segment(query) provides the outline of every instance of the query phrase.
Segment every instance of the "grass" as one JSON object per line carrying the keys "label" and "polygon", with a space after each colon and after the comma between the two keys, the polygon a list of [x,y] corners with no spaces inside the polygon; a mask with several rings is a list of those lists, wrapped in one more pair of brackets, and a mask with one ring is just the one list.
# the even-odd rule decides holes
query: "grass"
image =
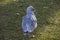
{"label": "grass", "polygon": [[[32,0],[30,1],[26,0],[23,4],[19,1],[17,2],[13,2],[12,4],[12,2],[2,5],[4,6],[0,5],[0,31],[1,39],[4,40],[22,40],[23,37],[22,26],[21,27],[22,18],[25,14],[25,10],[27,6],[29,3],[33,5],[35,7],[36,11],[35,13],[38,21],[38,25],[37,29],[31,34],[35,34],[36,36],[36,38],[32,38],[32,39],[27,38],[27,40],[29,39],[30,40],[60,40],[60,35],[59,37],[60,33],[60,0],[39,0],[35,1],[37,0]],[[19,16],[15,14],[17,13],[21,14]],[[9,2],[9,1],[8,0],[8,2]],[[21,4],[22,4],[22,5],[21,6]]]}

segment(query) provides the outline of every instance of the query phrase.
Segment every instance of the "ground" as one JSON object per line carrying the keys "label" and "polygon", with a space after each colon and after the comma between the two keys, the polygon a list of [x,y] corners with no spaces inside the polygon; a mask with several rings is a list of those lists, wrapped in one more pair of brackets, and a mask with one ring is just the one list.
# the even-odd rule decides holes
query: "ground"
{"label": "ground", "polygon": [[[21,24],[22,22],[22,17],[26,14],[25,11],[25,10],[28,4],[29,5],[30,4],[34,6],[36,11],[35,14],[37,18],[38,22],[38,25],[37,30],[36,28],[32,34],[35,34],[37,36],[34,38],[28,38],[25,40],[60,40],[60,0],[31,0],[17,1],[11,1],[7,0],[9,1],[5,0],[6,1],[2,0],[3,1],[0,0],[0,40],[23,40],[23,33]],[[18,15],[16,14],[19,13]]]}

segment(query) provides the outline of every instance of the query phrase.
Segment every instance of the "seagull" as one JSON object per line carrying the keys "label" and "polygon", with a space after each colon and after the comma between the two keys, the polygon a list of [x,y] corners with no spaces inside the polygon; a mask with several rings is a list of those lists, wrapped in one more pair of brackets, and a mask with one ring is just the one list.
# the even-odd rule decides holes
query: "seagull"
{"label": "seagull", "polygon": [[[30,5],[30,7],[29,5],[26,9],[26,14],[27,15],[23,16],[22,21],[22,27],[24,34],[24,35],[28,35],[32,32],[37,28],[37,19],[34,13],[35,8],[34,7]],[[33,36],[34,38],[34,35]]]}

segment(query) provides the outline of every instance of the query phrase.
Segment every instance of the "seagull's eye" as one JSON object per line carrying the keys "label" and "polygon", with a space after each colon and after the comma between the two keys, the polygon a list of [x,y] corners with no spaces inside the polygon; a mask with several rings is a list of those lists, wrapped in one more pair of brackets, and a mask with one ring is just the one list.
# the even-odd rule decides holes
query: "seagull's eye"
{"label": "seagull's eye", "polygon": [[34,9],[31,10],[34,11]]}

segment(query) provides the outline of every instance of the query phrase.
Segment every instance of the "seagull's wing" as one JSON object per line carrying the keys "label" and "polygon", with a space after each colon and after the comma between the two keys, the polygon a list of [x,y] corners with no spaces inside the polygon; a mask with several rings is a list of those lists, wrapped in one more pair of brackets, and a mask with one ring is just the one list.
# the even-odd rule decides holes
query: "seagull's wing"
{"label": "seagull's wing", "polygon": [[36,27],[37,29],[37,20],[35,16],[34,15],[30,17],[28,21],[29,23],[28,24],[30,25],[29,28],[31,31],[32,32]]}
{"label": "seagull's wing", "polygon": [[37,20],[34,14],[32,17],[32,23],[34,27],[37,27]]}

